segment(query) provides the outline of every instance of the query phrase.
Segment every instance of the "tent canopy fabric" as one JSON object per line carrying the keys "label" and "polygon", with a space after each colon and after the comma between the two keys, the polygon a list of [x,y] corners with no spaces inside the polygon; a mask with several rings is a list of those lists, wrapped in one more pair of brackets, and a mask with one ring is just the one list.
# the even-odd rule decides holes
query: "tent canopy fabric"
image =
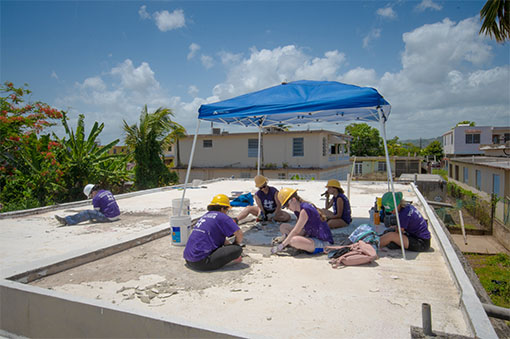
{"label": "tent canopy fabric", "polygon": [[379,121],[378,108],[382,111],[384,120],[388,118],[391,108],[390,104],[373,88],[356,86],[332,81],[312,81],[302,80],[282,84],[215,103],[202,105],[199,109],[199,119],[230,124],[238,124],[244,126],[269,126],[281,124],[302,124],[326,122],[334,122],[350,120],[373,121]]}

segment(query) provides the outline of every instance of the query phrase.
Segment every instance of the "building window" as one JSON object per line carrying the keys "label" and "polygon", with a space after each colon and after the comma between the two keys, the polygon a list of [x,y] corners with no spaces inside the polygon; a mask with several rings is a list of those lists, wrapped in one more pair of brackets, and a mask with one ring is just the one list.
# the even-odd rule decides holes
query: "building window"
{"label": "building window", "polygon": [[213,145],[212,140],[203,140],[203,147],[206,148],[212,148]]}
{"label": "building window", "polygon": [[493,188],[492,192],[497,196],[495,197],[500,197],[500,176],[497,174],[493,174]]}
{"label": "building window", "polygon": [[449,177],[452,178],[453,178],[453,173],[452,175],[453,171],[453,165],[451,164],[449,164]]}
{"label": "building window", "polygon": [[257,158],[258,156],[258,139],[248,139],[248,157],[251,158]]}
{"label": "building window", "polygon": [[510,141],[510,133],[505,133],[504,136],[504,141],[506,142]]}
{"label": "building window", "polygon": [[293,138],[293,156],[295,157],[300,156],[304,156],[304,138]]}
{"label": "building window", "polygon": [[362,165],[363,163],[361,162],[359,163],[355,163],[355,167],[354,172],[355,175],[362,175]]}
{"label": "building window", "polygon": [[113,154],[116,154],[117,153],[117,149],[114,148],[113,150]]}
{"label": "building window", "polygon": [[171,152],[172,152],[172,146],[171,144],[168,148],[168,151]]}
{"label": "building window", "polygon": [[475,170],[476,177],[475,186],[477,190],[481,190],[481,171],[479,170]]}
{"label": "building window", "polygon": [[494,144],[499,144],[500,142],[500,136],[498,135],[493,135],[492,142]]}
{"label": "building window", "polygon": [[466,134],[466,144],[480,144],[480,134]]}
{"label": "building window", "polygon": [[286,174],[284,173],[278,173],[278,179],[286,179]]}
{"label": "building window", "polygon": [[379,161],[378,164],[378,172],[386,172],[386,162],[382,161]]}
{"label": "building window", "polygon": [[469,177],[468,179],[468,174],[469,172],[467,167],[463,167],[463,181],[464,183],[468,183]]}
{"label": "building window", "polygon": [[[326,156],[328,155],[327,152],[327,141],[326,137],[323,137],[322,140],[322,156]],[[332,148],[331,150],[331,154],[335,154],[333,153],[334,149]]]}
{"label": "building window", "polygon": [[457,165],[455,165],[455,180],[459,180],[459,166]]}

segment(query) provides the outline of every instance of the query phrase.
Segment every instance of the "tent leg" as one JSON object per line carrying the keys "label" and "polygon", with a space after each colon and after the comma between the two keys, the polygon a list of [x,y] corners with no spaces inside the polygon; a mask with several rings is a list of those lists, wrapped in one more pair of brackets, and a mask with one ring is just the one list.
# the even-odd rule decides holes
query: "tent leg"
{"label": "tent leg", "polygon": [[260,175],[260,171],[261,155],[261,134],[262,128],[263,127],[259,126],[258,137],[258,151],[257,168],[257,175]]}
{"label": "tent leg", "polygon": [[[396,201],[395,192],[390,163],[387,144],[386,139],[386,135],[385,122],[382,115],[382,111],[379,107],[378,111],[379,115],[379,120],[381,128],[381,131],[383,135],[383,141],[385,152],[388,177],[388,179],[390,184],[394,202],[394,206],[397,206]],[[406,260],[403,238],[402,237],[402,232],[399,218],[398,209],[395,214],[396,216],[400,240],[403,259]]]}
{"label": "tent leg", "polygon": [[190,173],[191,168],[195,149],[197,138],[197,137],[199,130],[200,123],[200,119],[197,119],[197,125],[196,130],[193,141],[190,157],[187,171],[184,186],[183,192],[181,200],[179,209],[178,216],[181,216],[181,212],[183,207],[183,204]]}

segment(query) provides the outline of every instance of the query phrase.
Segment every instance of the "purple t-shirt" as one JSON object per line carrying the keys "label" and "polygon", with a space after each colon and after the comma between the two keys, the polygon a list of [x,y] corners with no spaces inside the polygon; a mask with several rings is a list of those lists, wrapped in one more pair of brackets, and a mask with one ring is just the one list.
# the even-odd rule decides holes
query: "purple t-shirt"
{"label": "purple t-shirt", "polygon": [[415,237],[423,239],[430,239],[431,235],[429,231],[427,222],[419,212],[413,205],[409,204],[401,209],[399,213],[399,217],[401,228],[405,230],[409,234]]}
{"label": "purple t-shirt", "polygon": [[341,193],[337,196],[333,196],[333,209],[335,216],[337,213],[337,199],[340,198],[343,200],[343,210],[341,218],[349,225],[352,221],[351,214],[351,210],[350,203],[348,199],[344,194]]}
{"label": "purple t-shirt", "polygon": [[194,227],[189,237],[185,248],[183,254],[184,259],[191,262],[197,262],[207,257],[215,250],[224,245],[226,237],[232,236],[239,228],[233,219],[224,213],[217,211],[210,211],[203,216],[202,216]]}
{"label": "purple t-shirt", "polygon": [[279,191],[275,188],[270,186],[268,186],[269,190],[267,195],[262,190],[258,190],[255,195],[259,198],[264,209],[264,213],[271,213],[275,211],[277,206],[276,203],[275,198],[275,194]]}
{"label": "purple t-shirt", "polygon": [[[320,240],[329,242],[332,244],[334,243],[331,231],[326,221],[321,221],[319,212],[317,210],[312,204],[306,202],[300,203],[301,210],[305,210],[308,216],[308,220],[304,226],[304,231],[306,236],[316,238]],[[295,215],[299,218],[300,211],[294,211]]]}
{"label": "purple t-shirt", "polygon": [[99,211],[108,218],[114,218],[120,215],[120,210],[113,195],[110,191],[104,190],[99,190],[96,194],[92,200],[93,207],[96,209],[99,208]]}

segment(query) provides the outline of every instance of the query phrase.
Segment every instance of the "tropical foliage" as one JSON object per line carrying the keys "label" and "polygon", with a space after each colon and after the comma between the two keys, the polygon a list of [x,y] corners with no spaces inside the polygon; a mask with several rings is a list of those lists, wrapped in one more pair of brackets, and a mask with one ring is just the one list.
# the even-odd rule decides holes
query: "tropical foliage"
{"label": "tropical foliage", "polygon": [[438,159],[442,159],[444,154],[443,149],[443,148],[440,142],[436,140],[429,144],[426,148],[422,150],[421,154],[425,156],[435,156],[437,160]]}
{"label": "tropical foliage", "polygon": [[82,190],[85,185],[89,183],[97,184],[104,188],[107,188],[113,191],[118,191],[122,189],[124,183],[129,180],[129,174],[126,168],[127,162],[127,157],[122,155],[111,155],[107,152],[120,141],[115,140],[104,146],[100,146],[97,139],[104,127],[103,123],[99,124],[95,122],[87,138],[85,132],[84,115],[80,114],[77,123],[76,131],[74,131],[68,126],[66,114],[63,112],[62,123],[67,136],[59,140],[59,143],[64,146],[59,153],[59,157],[64,169],[64,174],[63,178],[65,183],[66,193],[65,200],[73,201],[83,198]]}
{"label": "tropical foliage", "polygon": [[480,18],[483,22],[479,33],[487,35],[495,39],[498,43],[503,43],[507,40],[510,40],[510,0],[488,0],[480,12]]}
{"label": "tropical foliage", "polygon": [[43,102],[27,103],[25,97],[31,93],[27,86],[16,88],[11,82],[7,82],[0,87],[0,208],[2,212],[13,210],[32,208],[55,203],[55,198],[63,192],[62,179],[63,173],[62,166],[56,156],[62,146],[48,134],[42,135],[44,129],[55,124],[55,120],[62,119],[63,113]]}
{"label": "tropical foliage", "polygon": [[124,120],[124,130],[126,134],[125,141],[126,145],[134,151],[135,167],[135,184],[137,189],[144,189],[162,186],[177,182],[179,181],[176,173],[169,170],[165,165],[163,159],[163,150],[175,141],[184,132],[184,128],[177,123],[170,120],[174,115],[170,109],[160,107],[154,113],[149,113],[146,104],[140,114],[139,123],[130,125]]}
{"label": "tropical foliage", "polygon": [[352,156],[378,156],[384,154],[382,143],[382,139],[379,135],[378,129],[371,127],[367,123],[355,124],[356,123],[346,126],[345,130],[346,134],[352,136],[350,151]]}

